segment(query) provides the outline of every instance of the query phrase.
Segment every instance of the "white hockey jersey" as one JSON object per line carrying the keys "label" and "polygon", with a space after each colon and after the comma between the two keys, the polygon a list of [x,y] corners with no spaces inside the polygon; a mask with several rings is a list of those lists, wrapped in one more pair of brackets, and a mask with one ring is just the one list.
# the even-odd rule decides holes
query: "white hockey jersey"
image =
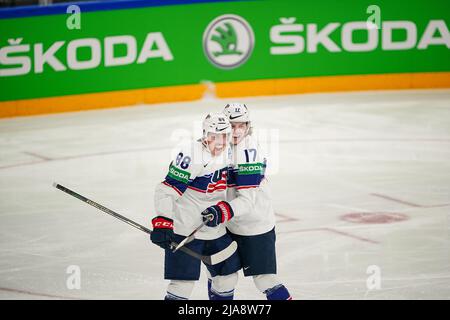
{"label": "white hockey jersey", "polygon": [[[201,212],[220,201],[226,200],[227,178],[229,168],[231,164],[231,150],[228,146],[220,155],[213,157],[207,148],[203,146],[201,141],[196,141],[183,148],[177,155],[170,164],[168,173],[164,181],[156,186],[155,193],[155,205],[156,215],[164,216],[173,219],[174,223],[174,232],[180,235],[187,236],[197,227],[202,223],[202,217]],[[210,227],[206,226],[196,233],[196,238],[206,240],[216,239],[224,235],[227,232],[223,223],[216,227]]]}
{"label": "white hockey jersey", "polygon": [[251,135],[247,135],[239,144],[232,146],[232,170],[230,170],[228,183],[227,198],[234,212],[234,217],[227,223],[227,227],[232,233],[246,236],[262,234],[271,230],[275,225],[275,216],[265,174],[265,170],[267,165],[267,156],[260,147],[255,137]]}

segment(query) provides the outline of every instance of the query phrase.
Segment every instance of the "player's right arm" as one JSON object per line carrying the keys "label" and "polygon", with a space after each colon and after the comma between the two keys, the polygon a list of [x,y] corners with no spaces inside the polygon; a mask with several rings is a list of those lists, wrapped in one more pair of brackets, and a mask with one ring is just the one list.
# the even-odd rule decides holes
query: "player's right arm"
{"label": "player's right arm", "polygon": [[175,205],[177,200],[182,197],[188,186],[190,181],[195,178],[198,171],[198,165],[194,164],[192,157],[185,152],[181,151],[177,154],[175,159],[172,160],[169,166],[168,171],[164,180],[156,186],[154,199],[156,215],[152,220],[153,231],[150,238],[153,243],[165,249],[171,248],[169,247],[173,237],[173,221]]}
{"label": "player's right arm", "polygon": [[175,205],[176,201],[181,197],[186,190],[190,182],[194,179],[201,168],[201,164],[195,163],[195,162],[192,156],[192,152],[188,152],[182,149],[171,162],[169,166],[168,171],[164,180],[156,186],[154,199],[156,215],[159,216],[163,216],[172,219],[173,217]]}

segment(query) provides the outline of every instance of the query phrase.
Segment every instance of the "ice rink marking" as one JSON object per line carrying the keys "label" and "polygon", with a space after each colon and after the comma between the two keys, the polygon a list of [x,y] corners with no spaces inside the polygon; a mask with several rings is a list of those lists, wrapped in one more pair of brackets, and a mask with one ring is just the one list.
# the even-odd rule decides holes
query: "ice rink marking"
{"label": "ice rink marking", "polygon": [[49,294],[43,293],[35,292],[24,290],[15,289],[11,288],[0,287],[0,291],[10,292],[17,293],[25,295],[38,296],[43,297],[60,299],[73,300],[82,300],[79,298],[71,297],[56,295]]}
{"label": "ice rink marking", "polygon": [[60,161],[78,159],[92,157],[101,156],[105,156],[119,154],[125,154],[129,153],[142,152],[163,150],[170,149],[170,147],[150,147],[146,148],[134,149],[111,151],[87,154],[83,154],[71,156],[67,156],[51,158],[49,157],[32,152],[26,151],[22,153],[38,158],[42,160],[36,161],[26,162],[4,166],[0,166],[0,170],[24,166],[39,164],[54,161]]}
{"label": "ice rink marking", "polygon": [[318,228],[315,228],[301,229],[286,231],[278,231],[278,233],[283,234],[295,233],[300,232],[309,232],[324,231],[333,233],[351,238],[361,241],[370,243],[375,244],[380,244],[380,242],[366,238],[355,235],[348,232],[340,231],[333,228],[327,227],[322,227]]}
{"label": "ice rink marking", "polygon": [[423,205],[417,204],[399,199],[398,198],[394,198],[386,195],[375,193],[371,193],[370,195],[388,200],[403,204],[411,207],[424,208],[430,208],[441,207],[450,206],[450,204],[446,204],[430,205]]}

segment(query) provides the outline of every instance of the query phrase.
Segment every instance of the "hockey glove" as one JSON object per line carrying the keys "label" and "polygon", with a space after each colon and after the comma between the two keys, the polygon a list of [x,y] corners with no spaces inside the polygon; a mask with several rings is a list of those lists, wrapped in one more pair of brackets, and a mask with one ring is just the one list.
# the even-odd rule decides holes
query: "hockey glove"
{"label": "hockey glove", "polygon": [[219,201],[216,205],[209,207],[202,212],[203,220],[204,222],[209,221],[205,224],[210,227],[215,227],[222,223],[229,221],[234,215],[234,213],[229,203],[224,201]]}
{"label": "hockey glove", "polygon": [[151,241],[155,244],[159,246],[164,249],[169,249],[174,236],[173,227],[173,220],[162,216],[158,216],[152,219],[153,230],[150,236]]}

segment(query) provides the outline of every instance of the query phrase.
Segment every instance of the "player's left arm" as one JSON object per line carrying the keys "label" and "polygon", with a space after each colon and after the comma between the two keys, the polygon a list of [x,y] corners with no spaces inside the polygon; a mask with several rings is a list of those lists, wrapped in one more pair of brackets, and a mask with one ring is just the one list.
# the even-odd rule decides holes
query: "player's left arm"
{"label": "player's left arm", "polygon": [[209,215],[213,217],[213,220],[208,222],[207,225],[212,226],[216,226],[221,223],[225,223],[236,215],[244,215],[250,212],[256,201],[257,191],[264,176],[266,165],[267,164],[266,159],[263,154],[259,154],[260,149],[256,147],[240,150],[236,160],[237,164],[229,174],[232,175],[231,179],[235,185],[237,197],[230,201],[221,201],[216,205],[208,208],[202,213],[204,216]]}
{"label": "player's left arm", "polygon": [[234,177],[236,192],[236,198],[228,202],[236,215],[244,215],[250,212],[256,201],[257,192],[262,180],[264,179],[265,171],[267,164],[267,159],[261,148],[257,145],[252,148],[248,148],[241,151],[237,158],[237,164],[234,171]]}

